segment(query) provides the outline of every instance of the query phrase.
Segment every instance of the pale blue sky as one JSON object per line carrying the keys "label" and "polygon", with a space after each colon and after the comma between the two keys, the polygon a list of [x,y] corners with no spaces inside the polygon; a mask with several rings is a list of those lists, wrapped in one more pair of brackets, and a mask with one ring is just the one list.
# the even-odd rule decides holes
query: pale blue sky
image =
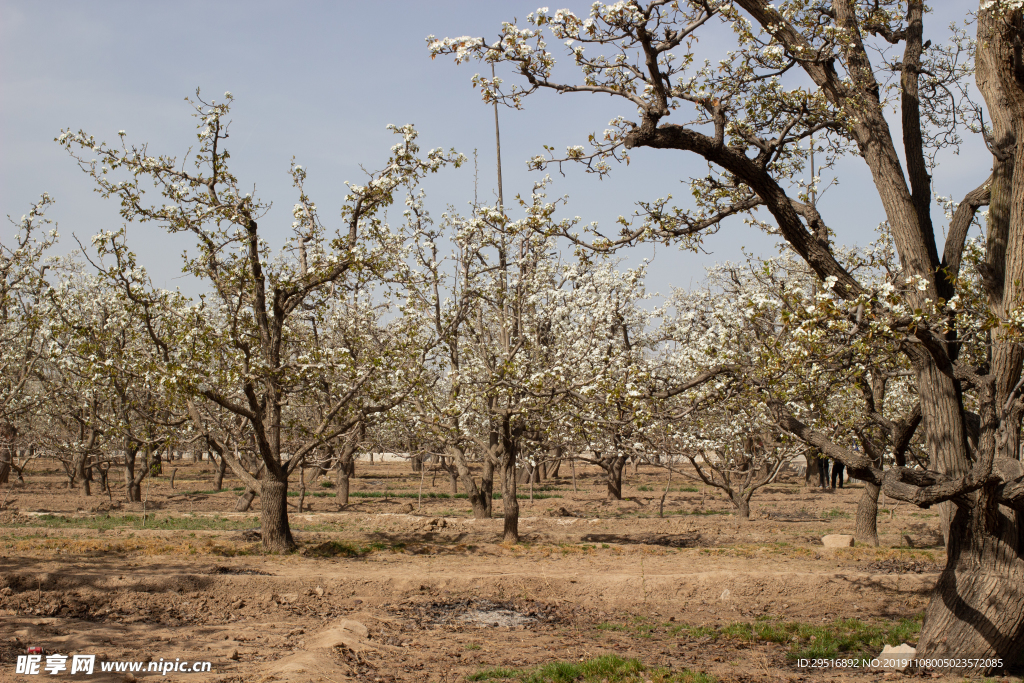
{"label": "pale blue sky", "polygon": [[[468,155],[479,148],[481,200],[494,197],[493,115],[470,84],[471,75],[486,68],[476,64],[457,66],[445,58],[430,61],[425,36],[496,35],[502,21],[525,17],[537,5],[517,2],[246,2],[26,1],[0,0],[0,213],[19,217],[43,190],[58,200],[50,215],[59,221],[65,247],[70,248],[72,231],[82,239],[120,224],[116,203],[94,194],[89,180],[53,140],[62,128],[80,128],[110,142],[122,128],[131,142],[149,142],[151,152],[181,156],[195,139],[190,110],[183,98],[199,87],[214,100],[229,89],[235,96],[230,147],[235,175],[276,206],[262,223],[271,242],[278,243],[287,235],[295,196],[287,172],[292,156],[309,171],[308,189],[328,225],[338,214],[346,180],[361,182],[360,164],[374,168],[385,158],[391,142],[385,124],[415,123],[424,147],[454,147]],[[501,110],[506,204],[518,192],[527,193],[540,174],[527,172],[525,162],[547,143],[558,149],[585,143],[588,132],[603,130],[612,116],[633,114],[624,104],[606,97],[544,95],[528,99],[525,111]],[[610,226],[617,215],[630,213],[636,200],[689,194],[679,181],[706,168],[697,157],[676,152],[634,150],[632,163],[602,182],[573,168],[556,178],[551,193],[571,195],[567,213]],[[741,246],[763,254],[774,241],[735,222],[706,243],[710,256],[661,248],[652,268],[649,289],[666,292],[670,285],[687,286],[701,281],[704,265],[741,257]],[[852,160],[840,186],[829,191],[822,210],[843,243],[865,243],[884,216],[860,160]],[[181,250],[190,244],[147,224],[130,229],[132,243],[159,286],[193,288],[178,279]],[[990,161],[979,142],[969,140],[961,157],[949,160],[935,176],[935,192],[961,197],[986,176]],[[450,204],[462,209],[473,196],[473,171],[470,167],[436,176],[426,184],[431,212],[438,214]],[[957,16],[962,3],[941,1],[926,39]],[[586,15],[590,3],[571,2],[569,8]],[[631,259],[652,256],[650,247],[632,251]],[[9,240],[13,228],[5,224],[0,239]]]}

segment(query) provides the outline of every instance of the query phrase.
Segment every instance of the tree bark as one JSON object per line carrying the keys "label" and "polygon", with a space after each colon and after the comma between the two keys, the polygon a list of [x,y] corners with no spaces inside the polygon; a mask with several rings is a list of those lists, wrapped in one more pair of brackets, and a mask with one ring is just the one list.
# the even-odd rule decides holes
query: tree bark
{"label": "tree bark", "polygon": [[260,495],[261,503],[260,517],[262,544],[264,549],[270,552],[289,552],[295,549],[296,545],[291,533],[287,513],[287,481],[281,481],[268,477],[260,481],[261,487]]}
{"label": "tree bark", "polygon": [[518,523],[519,519],[519,506],[517,494],[516,469],[516,449],[517,445],[511,431],[510,418],[506,416],[502,417],[501,431],[502,446],[501,451],[500,466],[502,486],[502,498],[504,515],[503,542],[518,543],[519,539]]}
{"label": "tree bark", "polygon": [[740,492],[731,492],[730,498],[737,509],[737,515],[744,521],[749,521],[750,517],[750,505],[749,498]]}
{"label": "tree bark", "polygon": [[247,512],[256,496],[257,495],[255,491],[251,489],[246,489],[241,496],[237,499],[234,511],[237,512]]}
{"label": "tree bark", "polygon": [[87,496],[91,496],[91,486],[90,479],[86,474],[86,470],[85,463],[89,456],[86,454],[80,454],[75,457],[74,470],[74,479],[77,479],[80,483],[82,495]]}
{"label": "tree bark", "polygon": [[445,469],[449,475],[451,492],[452,496],[458,494],[458,486],[459,476],[457,471],[453,465],[446,465]]}
{"label": "tree bark", "polygon": [[626,462],[626,457],[619,455],[600,462],[606,474],[607,492],[607,499],[613,501],[622,500],[622,477]]}
{"label": "tree bark", "polygon": [[138,446],[133,444],[125,447],[125,473],[126,495],[129,502],[141,502],[141,483],[147,473],[144,467],[136,474],[136,465],[138,450]]}
{"label": "tree bark", "polygon": [[812,449],[805,455],[806,461],[806,468],[804,478],[804,485],[807,486],[811,485],[811,480],[815,477],[820,476],[820,466],[821,462],[819,457],[817,449]]}
{"label": "tree bark", "polygon": [[218,456],[216,459],[216,466],[214,484],[215,491],[221,491],[223,487],[223,481],[227,466],[227,460],[222,456]]}
{"label": "tree bark", "polygon": [[880,489],[878,485],[868,482],[864,482],[864,491],[859,501],[856,516],[855,541],[862,545],[879,546],[877,531],[877,506]]}
{"label": "tree bark", "polygon": [[359,422],[355,436],[345,444],[339,457],[337,468],[336,483],[337,492],[336,497],[337,504],[341,510],[349,504],[351,478],[355,475],[355,454],[359,445],[365,438],[365,423]]}
{"label": "tree bark", "polygon": [[14,459],[14,447],[13,443],[17,433],[16,428],[12,425],[4,423],[0,425],[0,484],[7,484],[9,481],[9,475]]}
{"label": "tree bark", "polygon": [[991,501],[989,490],[983,490],[970,496],[976,500],[973,509],[957,508],[950,526],[947,564],[939,580],[927,609],[918,647],[918,655],[930,658],[955,657],[1002,657],[1006,666],[1012,666],[1024,650],[1022,639],[1024,624],[1024,563],[1020,560],[1024,535],[1014,512]]}
{"label": "tree bark", "polygon": [[350,458],[347,462],[342,459],[337,466],[335,482],[336,488],[336,502],[340,509],[349,504],[351,478],[354,474],[355,468],[355,463]]}

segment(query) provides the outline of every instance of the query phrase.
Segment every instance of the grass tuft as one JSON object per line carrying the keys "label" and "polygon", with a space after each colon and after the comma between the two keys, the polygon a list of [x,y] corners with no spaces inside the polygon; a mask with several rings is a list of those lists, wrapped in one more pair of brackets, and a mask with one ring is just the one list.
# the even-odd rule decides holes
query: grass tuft
{"label": "grass tuft", "polygon": [[615,655],[607,655],[577,663],[561,661],[553,662],[535,668],[524,670],[501,667],[482,670],[466,677],[466,681],[479,681],[509,679],[516,679],[524,683],[715,683],[716,679],[704,673],[687,670],[672,672],[664,668],[650,669],[636,659],[624,659]]}

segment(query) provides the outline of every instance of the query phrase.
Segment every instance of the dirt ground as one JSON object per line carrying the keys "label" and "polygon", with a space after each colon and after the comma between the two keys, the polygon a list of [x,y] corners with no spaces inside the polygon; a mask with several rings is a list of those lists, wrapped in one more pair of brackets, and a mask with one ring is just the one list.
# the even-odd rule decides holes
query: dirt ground
{"label": "dirt ground", "polygon": [[521,499],[521,545],[501,545],[501,502],[495,501],[495,520],[473,520],[465,498],[451,498],[446,474],[412,473],[407,465],[359,463],[350,506],[339,512],[332,489],[317,483],[290,517],[301,551],[288,555],[264,555],[259,548],[256,513],[232,513],[238,491],[213,492],[210,463],[165,463],[162,476],[146,480],[143,503],[123,504],[123,486],[87,497],[64,488],[62,473],[45,461],[34,461],[26,473],[26,484],[0,494],[0,610],[0,681],[39,680],[15,674],[15,658],[30,646],[61,654],[96,654],[98,660],[210,661],[210,673],[102,673],[54,676],[61,680],[271,682],[407,681],[457,683],[499,666],[524,671],[552,661],[578,662],[607,654],[639,659],[649,670],[705,672],[719,681],[821,681],[895,679],[963,680],[922,674],[799,669],[793,653],[810,644],[796,630],[791,643],[745,636],[743,629],[765,623],[823,626],[849,620],[883,628],[919,620],[944,559],[937,513],[884,502],[878,520],[882,547],[825,549],[820,538],[827,533],[852,533],[860,486],[825,493],[792,476],[755,496],[751,521],[741,521],[721,494],[675,478],[658,517],[665,473],[650,467],[628,475],[623,501],[609,502],[598,470],[584,467],[533,487],[534,500]]}

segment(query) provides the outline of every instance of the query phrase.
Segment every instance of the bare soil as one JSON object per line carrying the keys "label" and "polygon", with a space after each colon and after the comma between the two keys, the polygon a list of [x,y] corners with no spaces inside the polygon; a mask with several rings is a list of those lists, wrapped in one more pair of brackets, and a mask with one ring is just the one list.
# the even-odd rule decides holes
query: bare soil
{"label": "bare soil", "polygon": [[[665,473],[649,467],[627,477],[622,501],[609,502],[597,469],[578,467],[575,485],[568,475],[533,486],[534,500],[522,500],[521,545],[501,545],[501,501],[494,501],[495,520],[473,520],[465,498],[430,498],[451,491],[446,474],[412,473],[405,464],[359,464],[350,505],[339,511],[331,489],[316,485],[290,517],[301,551],[286,556],[261,553],[255,501],[253,513],[232,513],[239,491],[211,492],[213,474],[209,463],[164,463],[163,475],[144,482],[145,503],[125,504],[120,489],[88,497],[64,487],[64,476],[46,461],[34,461],[23,486],[1,491],[0,532],[0,681],[32,681],[39,677],[14,675],[16,657],[35,645],[48,652],[96,654],[100,660],[210,660],[211,674],[137,673],[138,680],[247,682],[436,681],[454,683],[486,668],[526,668],[557,660],[577,661],[608,653],[637,658],[647,666],[706,672],[721,681],[869,680],[910,677],[895,673],[805,670],[789,658],[796,645],[730,636],[709,630],[767,618],[815,625],[848,618],[885,625],[921,614],[944,558],[937,512],[883,503],[879,519],[881,547],[823,548],[820,537],[829,533],[852,533],[860,486],[828,492],[804,486],[800,476],[773,485],[754,498],[752,520],[740,521],[723,495],[674,478],[661,518],[658,514]],[[59,680],[130,681],[131,677],[97,672],[90,676],[63,674]]]}

